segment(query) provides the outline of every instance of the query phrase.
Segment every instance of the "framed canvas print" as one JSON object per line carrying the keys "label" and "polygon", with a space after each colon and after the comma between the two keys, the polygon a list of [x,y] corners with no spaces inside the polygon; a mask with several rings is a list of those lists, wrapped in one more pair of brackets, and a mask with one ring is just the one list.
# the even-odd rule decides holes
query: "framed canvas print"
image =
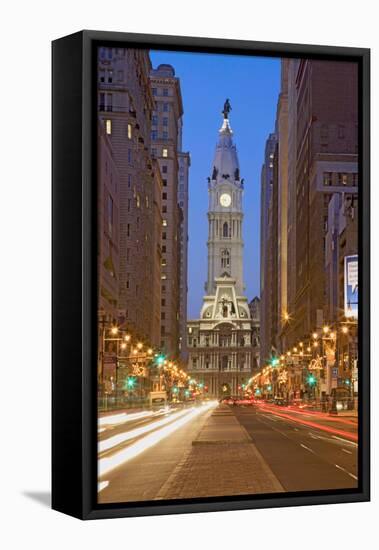
{"label": "framed canvas print", "polygon": [[53,47],[53,508],[83,519],[362,501],[369,500],[369,214],[369,50],[363,49],[85,31],[54,41]]}

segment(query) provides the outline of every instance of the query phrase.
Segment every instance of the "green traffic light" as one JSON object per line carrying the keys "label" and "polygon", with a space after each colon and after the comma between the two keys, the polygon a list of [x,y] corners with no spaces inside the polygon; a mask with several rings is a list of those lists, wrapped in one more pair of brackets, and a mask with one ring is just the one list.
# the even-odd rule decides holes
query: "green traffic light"
{"label": "green traffic light", "polygon": [[277,366],[279,363],[279,359],[275,357],[273,357],[270,362],[272,364],[270,365],[274,367]]}
{"label": "green traffic light", "polygon": [[136,381],[135,378],[129,377],[126,381],[126,385],[127,389],[132,389],[134,386]]}
{"label": "green traffic light", "polygon": [[311,386],[315,384],[316,382],[316,380],[314,376],[313,375],[309,375],[307,380],[309,385]]}
{"label": "green traffic light", "polygon": [[165,359],[165,355],[161,354],[159,355],[158,355],[156,359],[156,363],[159,365],[162,365],[164,363]]}

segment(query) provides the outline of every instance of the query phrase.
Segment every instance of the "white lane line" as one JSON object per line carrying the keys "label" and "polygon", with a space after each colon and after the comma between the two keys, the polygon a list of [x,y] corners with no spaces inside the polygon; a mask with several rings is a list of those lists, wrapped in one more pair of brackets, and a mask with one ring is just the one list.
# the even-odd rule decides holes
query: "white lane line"
{"label": "white lane line", "polygon": [[126,448],[119,451],[108,457],[101,458],[98,462],[98,476],[100,477],[105,474],[116,468],[122,464],[134,458],[146,450],[152,447],[184,425],[191,421],[197,416],[218,405],[218,401],[213,401],[196,408],[187,410],[187,414],[166,426],[163,427],[138,440]]}
{"label": "white lane line", "polygon": [[332,438],[342,441],[345,443],[347,443],[353,446],[358,447],[358,444],[349,440],[333,435],[332,434]]}
{"label": "white lane line", "polygon": [[352,453],[352,452],[346,449],[342,448],[341,450],[346,453],[351,455]]}
{"label": "white lane line", "polygon": [[104,489],[109,485],[109,481],[100,481],[102,482],[98,482],[98,493],[100,492]]}
{"label": "white lane line", "polygon": [[277,422],[278,420],[271,417],[273,416],[269,416],[265,414],[260,413],[261,415],[262,416],[268,419],[269,420],[274,421],[272,422]]}
{"label": "white lane line", "polygon": [[121,433],[104,440],[98,441],[98,452],[100,453],[109,449],[115,446],[128,441],[149,432],[161,427],[165,425],[186,414],[187,410],[183,410],[179,412],[157,421],[153,422],[141,427]]}
{"label": "white lane line", "polygon": [[316,453],[310,448],[303,444],[300,444],[301,447],[314,454]]}
{"label": "white lane line", "polygon": [[348,471],[344,468],[336,464],[335,463],[335,467],[341,470],[347,474],[351,477],[356,480],[358,480],[358,477]]}
{"label": "white lane line", "polygon": [[[267,426],[271,429],[279,433],[288,439],[293,442],[293,441],[287,434],[276,428],[275,428],[262,420],[263,419],[259,419],[259,421],[263,423],[263,424]],[[264,414],[263,416],[265,416]]]}

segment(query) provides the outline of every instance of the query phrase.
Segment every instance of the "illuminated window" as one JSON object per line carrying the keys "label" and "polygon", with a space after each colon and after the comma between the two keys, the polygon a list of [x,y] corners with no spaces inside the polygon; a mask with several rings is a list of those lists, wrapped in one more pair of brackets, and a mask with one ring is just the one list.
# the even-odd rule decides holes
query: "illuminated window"
{"label": "illuminated window", "polygon": [[167,279],[167,275],[166,274],[162,274],[161,277],[162,280],[166,280]]}
{"label": "illuminated window", "polygon": [[167,262],[165,258],[163,258],[161,262],[161,263],[162,266],[166,266],[167,264]]}
{"label": "illuminated window", "polygon": [[107,119],[106,122],[106,133],[109,135],[111,135],[112,131],[112,121],[109,119]]}
{"label": "illuminated window", "polygon": [[132,125],[130,123],[127,125],[127,129],[128,139],[132,139]]}
{"label": "illuminated window", "polygon": [[164,219],[162,222],[162,224],[165,228],[167,225],[167,220]]}
{"label": "illuminated window", "polygon": [[167,148],[163,148],[162,151],[162,157],[167,158],[168,156],[168,150]]}

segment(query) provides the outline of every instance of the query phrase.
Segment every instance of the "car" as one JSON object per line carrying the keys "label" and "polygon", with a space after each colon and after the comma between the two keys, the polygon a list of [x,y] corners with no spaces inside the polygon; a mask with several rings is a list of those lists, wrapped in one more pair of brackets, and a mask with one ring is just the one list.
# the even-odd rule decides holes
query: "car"
{"label": "car", "polygon": [[275,397],[274,401],[275,405],[282,406],[287,406],[288,404],[287,400],[283,397]]}

